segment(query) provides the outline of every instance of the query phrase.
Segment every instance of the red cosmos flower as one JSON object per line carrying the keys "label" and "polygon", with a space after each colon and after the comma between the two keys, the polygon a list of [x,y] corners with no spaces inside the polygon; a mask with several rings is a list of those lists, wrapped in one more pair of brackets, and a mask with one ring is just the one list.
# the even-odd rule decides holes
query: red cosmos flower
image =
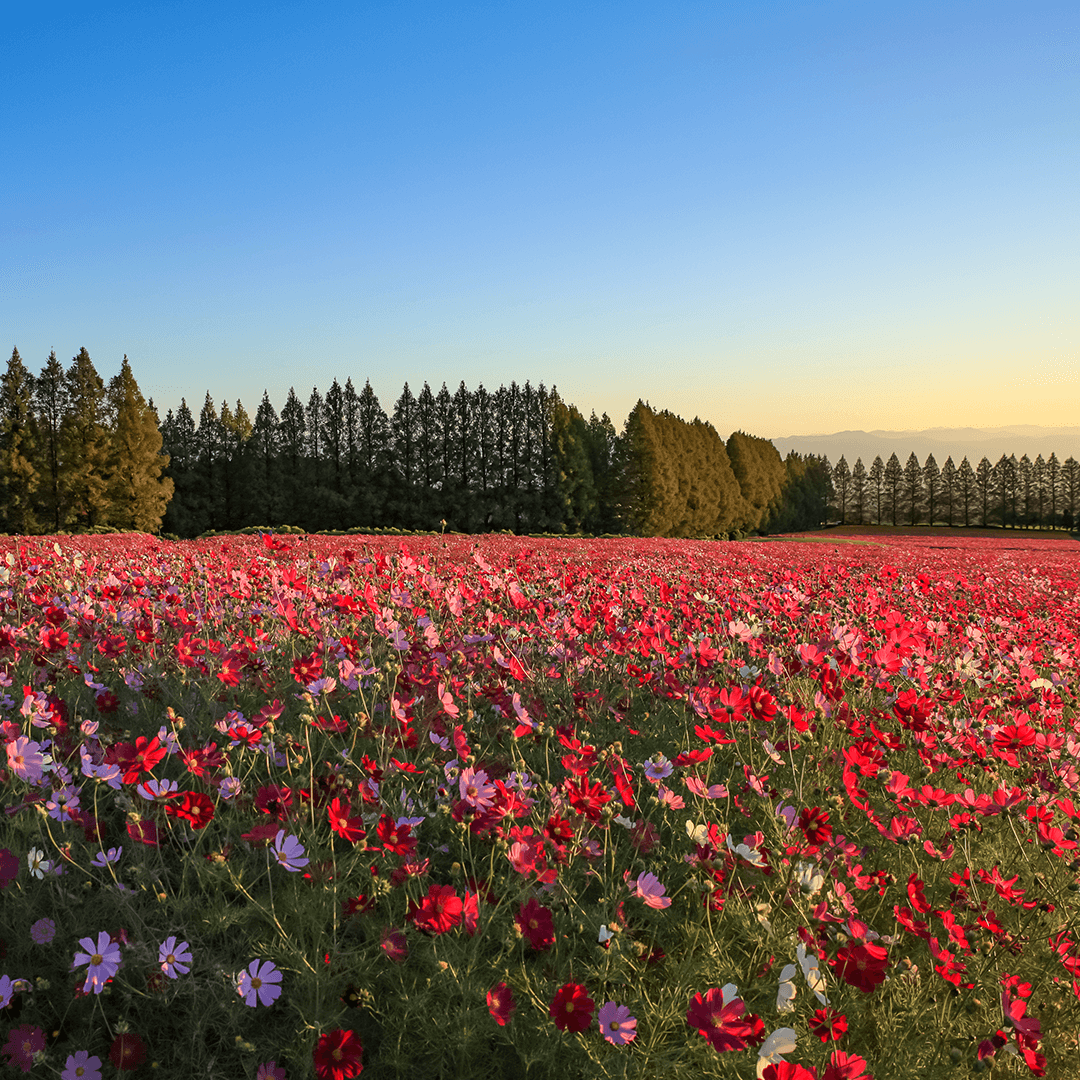
{"label": "red cosmos flower", "polygon": [[300,684],[305,686],[321,677],[323,673],[323,659],[313,652],[298,658],[293,664],[290,669],[291,674]]}
{"label": "red cosmos flower", "polygon": [[884,981],[886,968],[888,964],[888,952],[884,947],[869,942],[840,949],[835,959],[830,962],[844,981],[866,993],[870,993]]}
{"label": "red cosmos flower", "polygon": [[767,1065],[761,1073],[762,1080],[818,1080],[818,1074],[814,1068],[788,1062],[779,1062]]}
{"label": "red cosmos flower", "polygon": [[214,805],[206,793],[186,791],[173,793],[165,804],[164,808],[167,815],[180,817],[188,821],[192,829],[196,831],[205,828],[214,817]]}
{"label": "red cosmos flower", "polygon": [[135,841],[151,846],[158,846],[159,842],[156,823],[149,819],[142,819],[135,821],[128,821],[127,826],[128,835]]}
{"label": "red cosmos flower", "polygon": [[763,1037],[763,1025],[759,1018],[751,1014],[744,1019],[745,1003],[737,997],[725,1005],[722,990],[713,988],[707,991],[704,997],[699,993],[695,994],[686,1015],[688,1024],[706,1038],[718,1052],[745,1049],[756,1042],[762,1041],[759,1034]]}
{"label": "red cosmos flower", "polygon": [[362,1059],[363,1047],[352,1030],[337,1029],[320,1036],[318,1043],[313,1052],[313,1060],[317,1077],[321,1080],[343,1080],[359,1076],[363,1070]]}
{"label": "red cosmos flower", "polygon": [[832,831],[829,822],[829,813],[816,806],[811,808],[805,808],[799,813],[798,826],[803,832],[808,842],[815,845],[827,844],[831,839]]}
{"label": "red cosmos flower", "polygon": [[537,902],[535,898],[530,898],[521,908],[515,920],[523,936],[528,940],[531,947],[539,951],[547,950],[554,942],[554,930],[551,912]]}
{"label": "red cosmos flower", "polygon": [[433,884],[429,888],[428,893],[419,904],[412,904],[406,918],[422,931],[439,935],[445,933],[462,922],[464,901],[456,893],[452,886],[438,885]]}
{"label": "red cosmos flower", "polygon": [[146,1053],[145,1045],[139,1036],[134,1034],[121,1034],[116,1036],[111,1045],[109,1052],[109,1057],[114,1066],[121,1071],[132,1071],[145,1059]]}
{"label": "red cosmos flower", "polygon": [[591,1026],[595,1004],[583,985],[572,983],[567,983],[557,991],[549,1009],[549,1013],[559,1030],[568,1030],[572,1032],[582,1032]]}
{"label": "red cosmos flower", "polygon": [[415,850],[417,840],[412,834],[411,826],[406,823],[395,825],[394,821],[389,816],[384,814],[380,818],[376,829],[376,833],[385,850],[393,854],[407,856]]}
{"label": "red cosmos flower", "polygon": [[486,999],[490,1014],[500,1026],[506,1026],[516,1006],[512,990],[506,983],[499,983],[491,988],[487,993]]}
{"label": "red cosmos flower", "polygon": [[594,822],[598,821],[603,807],[612,797],[610,792],[601,784],[597,782],[590,783],[586,777],[576,782],[567,780],[564,788],[567,800],[573,809],[579,814]]}
{"label": "red cosmos flower", "polygon": [[867,1061],[858,1055],[840,1050],[834,1050],[825,1071],[822,1076],[822,1080],[872,1080],[871,1075],[866,1072]]}
{"label": "red cosmos flower", "polygon": [[257,790],[255,801],[255,809],[271,816],[278,822],[284,822],[288,819],[289,809],[293,801],[293,793],[289,787],[282,785],[264,785]]}
{"label": "red cosmos flower", "polygon": [[144,772],[149,773],[166,755],[166,751],[156,736],[151,739],[140,735],[134,744],[126,743],[117,743],[107,749],[104,760],[106,764],[117,764],[125,771],[121,781],[125,784],[137,783]]}
{"label": "red cosmos flower", "polygon": [[0,852],[0,888],[5,888],[17,878],[21,862],[9,849],[3,848]]}
{"label": "red cosmos flower", "polygon": [[817,1009],[809,1021],[810,1030],[819,1037],[823,1043],[832,1040],[837,1041],[847,1032],[848,1026],[845,1014],[837,1015],[831,1008]]}
{"label": "red cosmos flower", "polygon": [[331,828],[338,835],[353,844],[365,837],[362,818],[358,816],[349,817],[351,806],[350,801],[341,797],[337,797],[329,804],[328,813]]}

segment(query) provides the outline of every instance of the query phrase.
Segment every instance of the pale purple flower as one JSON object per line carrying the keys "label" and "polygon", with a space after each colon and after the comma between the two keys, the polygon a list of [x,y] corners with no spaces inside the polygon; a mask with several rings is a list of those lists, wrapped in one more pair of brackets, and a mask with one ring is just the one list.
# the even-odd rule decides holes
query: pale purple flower
{"label": "pale purple flower", "polygon": [[637,1019],[630,1015],[629,1007],[616,1005],[612,1000],[600,1007],[597,1016],[598,1025],[604,1038],[613,1045],[620,1046],[632,1041],[636,1038]]}
{"label": "pale purple flower", "polygon": [[95,993],[100,994],[107,980],[115,975],[120,965],[121,958],[119,946],[110,940],[110,935],[103,930],[98,936],[96,944],[92,938],[86,937],[78,941],[86,952],[76,952],[72,967],[84,964],[89,964],[88,972],[83,988],[83,993],[88,993],[92,988]]}
{"label": "pale purple flower", "polygon": [[137,792],[144,800],[151,801],[165,799],[172,793],[178,791],[178,782],[168,779],[151,779],[143,783],[138,784],[136,788]]}
{"label": "pale purple flower", "polygon": [[77,1051],[73,1054],[68,1055],[64,1070],[61,1074],[61,1080],[101,1080],[101,1060],[96,1056],[92,1056],[86,1051]]}
{"label": "pale purple flower", "polygon": [[102,850],[91,860],[91,864],[100,868],[104,868],[110,864],[119,861],[124,847],[121,846],[116,848],[110,848],[107,853]]}
{"label": "pale purple flower", "polygon": [[305,849],[296,837],[285,834],[284,830],[279,830],[274,841],[274,849],[276,857],[283,868],[292,872],[296,872],[302,867],[308,864],[309,858],[303,857]]}
{"label": "pale purple flower", "polygon": [[287,1075],[284,1069],[278,1066],[275,1059],[270,1061],[260,1064],[255,1075],[255,1080],[287,1080]]}
{"label": "pale purple flower", "polygon": [[9,1005],[16,991],[21,990],[26,990],[30,988],[30,984],[27,980],[21,979],[12,979],[5,974],[0,977],[0,1009],[5,1008]]}
{"label": "pale purple flower", "polygon": [[260,1003],[268,1006],[280,996],[282,975],[271,961],[262,962],[260,969],[260,960],[255,959],[245,971],[241,972],[237,980],[237,993],[245,999],[245,1004],[253,1008]]}
{"label": "pale purple flower", "polygon": [[661,909],[669,907],[672,899],[664,895],[665,888],[654,874],[646,872],[639,875],[632,887],[633,894],[642,899],[647,906],[656,909]]}
{"label": "pale purple flower", "polygon": [[34,942],[40,945],[47,945],[53,940],[56,930],[56,925],[53,919],[43,918],[38,920],[31,925],[30,932],[31,937]]}
{"label": "pale purple flower", "polygon": [[673,770],[672,763],[662,754],[658,754],[644,764],[644,770],[646,778],[653,783],[658,783],[672,774]]}
{"label": "pale purple flower", "polygon": [[218,793],[221,798],[227,800],[236,796],[241,791],[242,783],[238,777],[230,776],[222,779],[218,785]]}
{"label": "pale purple flower", "polygon": [[161,969],[167,977],[174,979],[190,970],[189,963],[193,959],[187,941],[177,944],[176,936],[170,936],[161,945],[159,949],[159,961]]}

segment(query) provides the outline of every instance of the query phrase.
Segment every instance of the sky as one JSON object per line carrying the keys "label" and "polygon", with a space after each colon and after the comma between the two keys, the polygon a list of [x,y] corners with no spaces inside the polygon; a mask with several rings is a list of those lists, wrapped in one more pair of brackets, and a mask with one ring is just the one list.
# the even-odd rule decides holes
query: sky
{"label": "sky", "polygon": [[403,387],[544,383],[586,414],[607,412],[619,429],[636,401],[763,437],[855,430],[1075,424],[1080,413],[1079,7],[1074,0],[927,0],[517,2],[163,3],[22,4],[5,17],[5,86],[0,98],[0,334],[37,373],[53,348],[65,365],[84,346],[107,382],[127,354],[140,387],[163,415],[185,398],[197,417],[206,393],[255,412],[265,390],[279,411],[291,386],[303,400],[337,380],[371,384],[389,414]]}

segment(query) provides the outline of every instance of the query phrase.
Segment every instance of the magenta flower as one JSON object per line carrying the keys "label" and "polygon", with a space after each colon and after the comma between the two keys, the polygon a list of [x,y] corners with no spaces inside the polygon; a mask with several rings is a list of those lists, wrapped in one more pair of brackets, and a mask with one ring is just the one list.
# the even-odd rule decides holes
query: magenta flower
{"label": "magenta flower", "polygon": [[598,1025],[604,1038],[614,1045],[621,1046],[636,1039],[637,1018],[631,1016],[629,1008],[625,1006],[618,1006],[612,1000],[600,1007],[597,1017]]}
{"label": "magenta flower", "polygon": [[237,982],[237,991],[249,1007],[256,1007],[259,1003],[268,1006],[280,996],[282,975],[271,961],[262,962],[260,967],[260,960],[255,959],[245,971],[240,973]]}
{"label": "magenta flower", "polygon": [[462,800],[472,807],[483,810],[490,808],[497,793],[495,785],[490,782],[488,775],[484,770],[478,770],[470,766],[462,770],[459,779],[459,793]]}
{"label": "magenta flower", "polygon": [[40,744],[26,737],[20,737],[7,744],[8,765],[15,774],[31,784],[38,784],[42,780],[44,760]]}
{"label": "magenta flower", "polygon": [[37,944],[42,945],[47,945],[53,940],[56,930],[56,923],[51,919],[47,918],[43,918],[38,920],[31,925],[30,932],[32,940]]}
{"label": "magenta flower", "polygon": [[174,979],[190,970],[189,966],[192,956],[187,942],[181,942],[178,946],[176,936],[171,936],[162,943],[159,949],[159,962],[162,970],[169,978]]}
{"label": "magenta flower", "polygon": [[0,888],[5,888],[17,878],[20,864],[18,857],[13,854],[9,849],[4,848],[0,850]]}
{"label": "magenta flower", "polygon": [[45,1048],[44,1032],[40,1027],[32,1025],[23,1025],[18,1028],[11,1028],[7,1042],[0,1051],[7,1055],[11,1066],[21,1068],[23,1072],[30,1072],[34,1062],[34,1055]]}
{"label": "magenta flower", "polygon": [[61,1080],[101,1080],[101,1060],[96,1056],[92,1056],[86,1051],[77,1051],[67,1057],[65,1068],[61,1075]]}
{"label": "magenta flower", "polygon": [[95,993],[100,994],[107,980],[116,974],[121,962],[119,946],[110,940],[110,935],[103,930],[98,936],[97,943],[90,937],[80,939],[79,943],[86,951],[76,953],[73,962],[74,966],[89,964],[88,973],[83,988],[83,993],[88,993],[92,987]]}
{"label": "magenta flower", "polygon": [[296,837],[285,834],[284,830],[279,830],[274,841],[274,848],[277,859],[283,868],[292,872],[296,872],[302,867],[308,864],[309,858],[303,857],[305,849]]}
{"label": "magenta flower", "polygon": [[672,899],[664,895],[665,888],[653,873],[641,873],[632,887],[633,894],[641,898],[646,905],[655,909],[661,909],[669,907]]}
{"label": "magenta flower", "polygon": [[287,1080],[287,1075],[284,1069],[278,1066],[275,1059],[270,1061],[260,1064],[256,1072],[255,1080]]}

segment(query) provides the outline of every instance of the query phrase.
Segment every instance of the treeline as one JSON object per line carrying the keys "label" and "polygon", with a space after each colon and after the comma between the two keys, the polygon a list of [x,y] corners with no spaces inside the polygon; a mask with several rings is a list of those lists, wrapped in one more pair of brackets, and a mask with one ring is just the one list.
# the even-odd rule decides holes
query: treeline
{"label": "treeline", "polygon": [[169,460],[163,455],[157,413],[140,393],[126,356],[118,374],[105,385],[84,347],[65,370],[53,351],[36,377],[25,367],[16,347],[0,380],[0,532],[27,534],[103,528],[157,532],[173,489],[171,480],[163,475]]}
{"label": "treeline", "polygon": [[985,456],[973,470],[966,456],[957,467],[950,456],[940,468],[931,453],[922,466],[913,452],[903,467],[894,452],[885,464],[879,455],[867,470],[859,457],[851,468],[842,455],[831,473],[830,517],[842,524],[880,524],[907,525],[928,524],[1050,528],[1075,528],[1080,484],[1080,464],[1071,456],[1062,464],[1053,452],[1048,459],[1002,455],[994,466]]}

